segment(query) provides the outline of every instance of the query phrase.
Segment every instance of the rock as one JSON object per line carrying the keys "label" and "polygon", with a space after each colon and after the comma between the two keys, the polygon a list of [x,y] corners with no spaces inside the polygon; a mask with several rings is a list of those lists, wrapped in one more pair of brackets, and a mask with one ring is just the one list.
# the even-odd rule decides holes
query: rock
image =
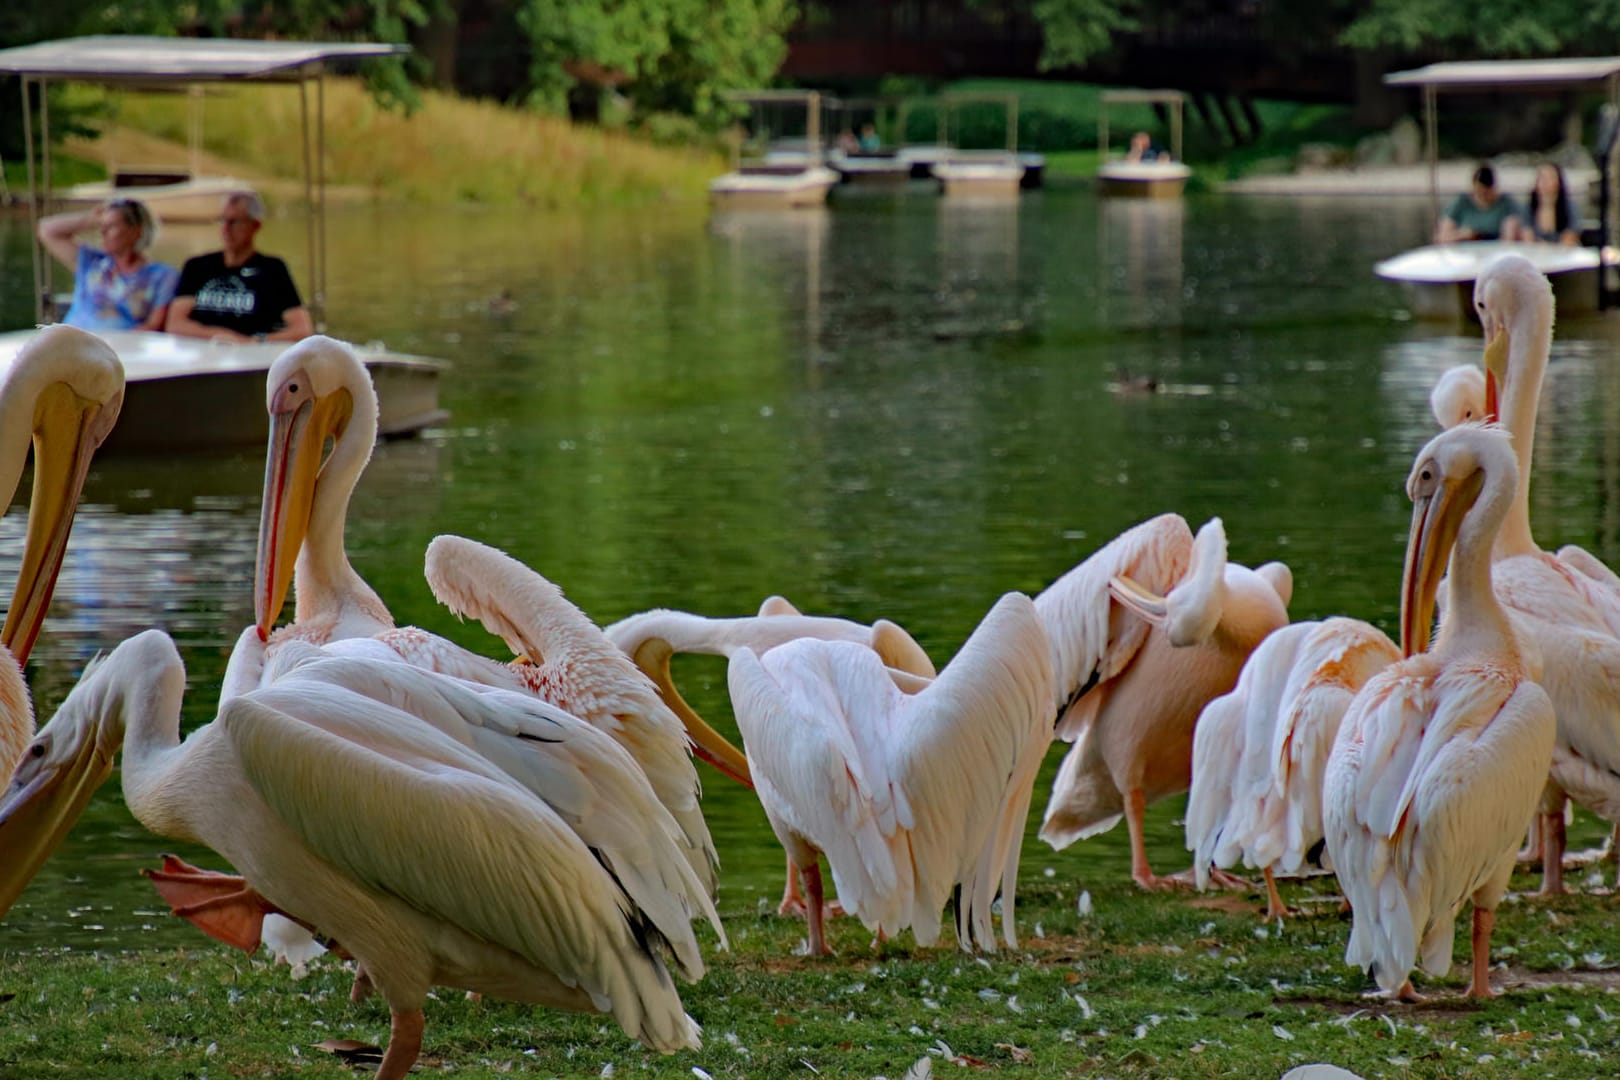
{"label": "rock", "polygon": [[1296,156],[1296,171],[1307,172],[1344,168],[1351,164],[1351,154],[1344,147],[1328,143],[1305,143],[1299,149]]}
{"label": "rock", "polygon": [[1376,133],[1360,139],[1355,148],[1354,160],[1357,167],[1370,166],[1387,166],[1395,163],[1396,148],[1392,136],[1387,133]]}
{"label": "rock", "polygon": [[1404,166],[1412,166],[1420,163],[1423,156],[1423,135],[1419,125],[1411,116],[1404,116],[1391,127],[1389,134],[1393,148],[1393,164]]}

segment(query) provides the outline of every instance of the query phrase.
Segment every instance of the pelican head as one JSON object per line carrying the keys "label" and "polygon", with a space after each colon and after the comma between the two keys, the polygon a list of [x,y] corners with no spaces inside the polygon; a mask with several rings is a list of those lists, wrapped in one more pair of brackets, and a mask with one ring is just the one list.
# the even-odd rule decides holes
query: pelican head
{"label": "pelican head", "polygon": [[[1442,430],[1448,430],[1461,424],[1486,420],[1487,411],[1486,375],[1482,368],[1473,364],[1461,364],[1448,369],[1437,382],[1430,395],[1431,412]],[[1505,367],[1505,354],[1496,363]]]}
{"label": "pelican head", "polygon": [[[267,375],[267,406],[270,422],[255,578],[255,615],[261,637],[266,636],[280,613],[326,477],[336,472],[347,477],[348,485],[334,484],[335,494],[326,497],[346,502],[369,457],[375,436],[377,410],[374,387],[364,366],[350,346],[319,334],[299,342],[276,359]],[[352,427],[357,438],[344,439]]]}
{"label": "pelican head", "polygon": [[[1203,643],[1213,635],[1221,619],[1226,595],[1227,542],[1222,520],[1218,516],[1205,523],[1196,534],[1186,573],[1166,595],[1160,596],[1127,575],[1117,575],[1109,581],[1110,592],[1114,599],[1147,621],[1164,627],[1172,644],[1179,647]],[[1291,574],[1287,586],[1291,593]]]}
{"label": "pelican head", "polygon": [[1440,581],[1446,577],[1453,550],[1468,546],[1470,558],[1478,556],[1477,543],[1484,536],[1487,575],[1489,544],[1505,515],[1510,495],[1517,482],[1517,465],[1509,434],[1501,428],[1466,425],[1438,435],[1418,455],[1406,487],[1414,506],[1403,577],[1401,609],[1401,640],[1403,657],[1428,650]]}
{"label": "pelican head", "polygon": [[1551,334],[1554,305],[1550,281],[1526,258],[1518,253],[1507,253],[1492,260],[1475,282],[1474,303],[1485,335],[1486,420],[1498,420],[1498,403],[1509,375],[1507,364],[1512,334],[1523,334],[1534,341],[1544,339]]}
{"label": "pelican head", "polygon": [[73,518],[93,454],[114,426],[124,398],[124,371],[117,357],[101,338],[72,326],[53,326],[40,330],[16,356],[0,385],[0,488],[8,491],[6,505],[19,484],[31,445],[34,457],[34,474],[25,547],[17,583],[0,639],[22,665],[39,633],[62,561]]}
{"label": "pelican head", "polygon": [[121,644],[111,654],[93,660],[50,721],[33,737],[0,798],[0,847],[7,855],[0,863],[0,915],[4,914],[75,824],[97,788],[108,778],[127,729],[139,714],[168,715],[178,725],[179,703],[184,690],[184,668],[173,642],[159,630],[147,630]]}

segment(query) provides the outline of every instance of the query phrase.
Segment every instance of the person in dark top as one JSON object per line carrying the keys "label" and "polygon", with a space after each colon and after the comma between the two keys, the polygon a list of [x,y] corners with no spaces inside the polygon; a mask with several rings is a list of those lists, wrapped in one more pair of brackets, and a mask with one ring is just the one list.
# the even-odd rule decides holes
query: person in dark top
{"label": "person in dark top", "polygon": [[1497,188],[1494,170],[1489,164],[1482,163],[1474,170],[1470,191],[1459,195],[1442,215],[1436,227],[1435,242],[1442,244],[1464,241],[1514,239],[1526,216],[1516,200]]}
{"label": "person in dark top", "polygon": [[313,333],[313,324],[283,260],[257,252],[253,243],[264,219],[263,204],[254,192],[236,192],[227,196],[220,216],[223,250],[186,260],[164,326],[169,333],[230,341],[297,341]]}

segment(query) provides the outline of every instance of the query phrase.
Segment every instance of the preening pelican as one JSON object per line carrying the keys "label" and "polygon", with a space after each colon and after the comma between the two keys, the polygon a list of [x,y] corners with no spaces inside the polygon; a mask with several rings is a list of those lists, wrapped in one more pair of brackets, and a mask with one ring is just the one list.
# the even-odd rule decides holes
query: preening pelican
{"label": "preening pelican", "polygon": [[[0,770],[9,775],[34,733],[33,711],[22,669],[42,627],[62,561],[75,512],[92,456],[116,421],[123,399],[124,372],[114,352],[98,337],[74,327],[54,326],[40,330],[15,356],[0,382],[0,489],[7,493],[0,510],[8,507],[21,481],[31,446],[34,458],[32,490],[24,552],[0,640]],[[9,906],[9,900],[0,900],[0,916]]]}
{"label": "preening pelican", "polygon": [[[655,682],[663,699],[691,730],[703,730],[709,727],[689,705],[674,684],[670,666],[675,654],[731,655],[744,647],[759,654],[792,640],[807,638],[829,641],[845,641],[869,647],[898,680],[913,676],[903,688],[913,692],[930,682],[937,672],[924,650],[901,626],[881,618],[869,626],[841,618],[804,615],[782,596],[767,597],[755,617],[713,618],[661,608],[630,616],[604,629],[605,636]],[[798,886],[798,873],[790,854],[779,914],[806,915],[805,903]]]}
{"label": "preening pelican", "polygon": [[[1406,487],[1415,504],[1402,587],[1402,659],[1372,677],[1349,706],[1327,765],[1323,806],[1327,848],[1354,918],[1345,961],[1371,971],[1382,988],[1412,996],[1408,975],[1416,962],[1436,975],[1449,971],[1455,917],[1465,901],[1474,903],[1470,996],[1488,996],[1489,939],[1496,906],[1511,877],[1516,850],[1545,782],[1556,727],[1551,700],[1529,677],[1508,616],[1492,589],[1491,548],[1514,500],[1517,470],[1510,438],[1499,429],[1465,426],[1437,436],[1419,454]],[[1434,648],[1426,653],[1437,591],[1450,557],[1444,616]]]}
{"label": "preening pelican", "polygon": [[[504,666],[418,628],[396,629],[385,605],[348,562],[343,537],[348,505],[377,436],[376,398],[368,372],[349,346],[318,335],[291,347],[273,363],[267,379],[267,403],[271,416],[255,583],[256,628],[275,648],[292,639],[321,645],[375,639],[412,664],[501,688],[526,690],[612,733],[636,758],[686,833],[691,860],[712,890],[717,886],[718,858],[698,804],[699,783],[680,720],[663,705],[654,688],[557,587],[516,560],[492,548],[456,537],[439,537],[428,547],[425,573],[436,596],[458,615],[472,615],[509,642],[522,661]],[[700,751],[725,772],[746,777],[742,754],[709,728],[691,731]],[[231,659],[224,696],[239,694],[262,682],[250,657]],[[291,585],[295,591],[295,623],[269,634]]]}
{"label": "preening pelican", "polygon": [[[728,627],[728,686],[759,798],[774,831],[804,878],[810,951],[825,953],[820,855],[825,854],[844,908],[882,936],[910,927],[919,944],[932,945],[938,938],[940,910],[955,893],[957,938],[964,949],[995,947],[990,908],[1000,889],[1003,938],[1015,944],[1015,887],[1021,835],[1036,772],[1050,740],[1051,670],[1045,636],[1031,601],[1019,593],[1002,597],[936,680],[890,669],[868,642],[797,637],[756,654],[758,639]],[[761,616],[760,625],[790,622],[794,615]],[[670,626],[681,626],[677,613],[654,613]],[[654,640],[643,616],[641,641]]]}
{"label": "preening pelican", "polygon": [[1271,633],[1252,654],[1232,691],[1211,701],[1200,716],[1194,735],[1192,778],[1185,820],[1187,847],[1195,852],[1194,869],[1203,888],[1210,865],[1229,869],[1241,858],[1244,865],[1264,870],[1268,897],[1267,920],[1287,913],[1275,885],[1275,873],[1295,874],[1322,839],[1322,782],[1329,752],[1350,701],[1372,675],[1400,657],[1397,648],[1382,631],[1357,619],[1296,622]]}
{"label": "preening pelican", "polygon": [[1437,382],[1431,393],[1429,401],[1432,414],[1441,428],[1447,430],[1467,422],[1477,422],[1486,419],[1486,398],[1487,394],[1485,373],[1481,367],[1471,364],[1462,364],[1448,369]]}
{"label": "preening pelican", "polygon": [[1512,434],[1519,472],[1511,507],[1495,546],[1493,576],[1498,597],[1509,610],[1520,638],[1540,652],[1540,682],[1551,698],[1558,717],[1558,737],[1540,823],[1544,893],[1563,892],[1564,794],[1610,822],[1620,822],[1620,582],[1602,562],[1576,546],[1565,546],[1555,555],[1543,551],[1534,540],[1529,517],[1529,490],[1541,385],[1550,354],[1554,307],[1549,281],[1520,255],[1504,255],[1491,263],[1476,283],[1475,300],[1488,341],[1485,362],[1493,406],[1499,398],[1502,426]]}
{"label": "preening pelican", "polygon": [[1056,849],[1111,829],[1124,816],[1130,831],[1133,879],[1143,888],[1161,888],[1178,880],[1154,876],[1148,863],[1142,829],[1144,808],[1153,801],[1186,790],[1190,784],[1193,731],[1200,712],[1211,699],[1232,689],[1249,654],[1269,633],[1286,624],[1292,579],[1285,565],[1273,562],[1254,570],[1227,562],[1225,530],[1217,517],[1204,525],[1195,539],[1179,515],[1165,514],[1129,529],[1043,591],[1035,601],[1050,642],[1057,687],[1058,736],[1075,744],[1061,763],[1039,836]]}
{"label": "preening pelican", "polygon": [[[241,878],[176,866],[153,876],[170,905],[212,934],[251,952],[265,911],[278,911],[342,943],[391,1007],[391,1038],[377,1077],[403,1078],[421,1050],[423,1000],[432,985],[450,985],[530,1003],[612,1013],[627,1033],[660,1052],[698,1046],[698,1029],[682,1008],[665,960],[690,979],[704,970],[689,920],[714,911],[675,842],[679,832],[624,749],[589,725],[524,695],[485,691],[401,664],[278,657],[283,673],[270,686],[225,700],[215,721],[180,739],[179,727],[185,672],[173,643],[161,632],[147,630],[93,665],[31,745],[0,803],[0,847],[25,856],[0,866],[0,892],[19,889],[74,821],[123,745],[122,785],[128,808],[149,830],[211,847],[239,871]],[[523,761],[497,767],[488,740]]]}

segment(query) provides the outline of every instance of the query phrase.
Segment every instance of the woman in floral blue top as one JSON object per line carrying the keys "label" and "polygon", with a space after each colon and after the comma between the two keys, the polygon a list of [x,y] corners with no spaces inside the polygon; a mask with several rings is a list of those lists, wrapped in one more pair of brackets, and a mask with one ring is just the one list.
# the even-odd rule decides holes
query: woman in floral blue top
{"label": "woman in floral blue top", "polygon": [[[161,329],[178,281],[177,269],[151,260],[146,255],[157,230],[152,216],[144,204],[134,199],[116,198],[93,210],[52,215],[39,222],[38,238],[53,257],[76,273],[73,301],[62,322],[92,331]],[[101,248],[75,243],[74,235],[92,228],[100,229]]]}

